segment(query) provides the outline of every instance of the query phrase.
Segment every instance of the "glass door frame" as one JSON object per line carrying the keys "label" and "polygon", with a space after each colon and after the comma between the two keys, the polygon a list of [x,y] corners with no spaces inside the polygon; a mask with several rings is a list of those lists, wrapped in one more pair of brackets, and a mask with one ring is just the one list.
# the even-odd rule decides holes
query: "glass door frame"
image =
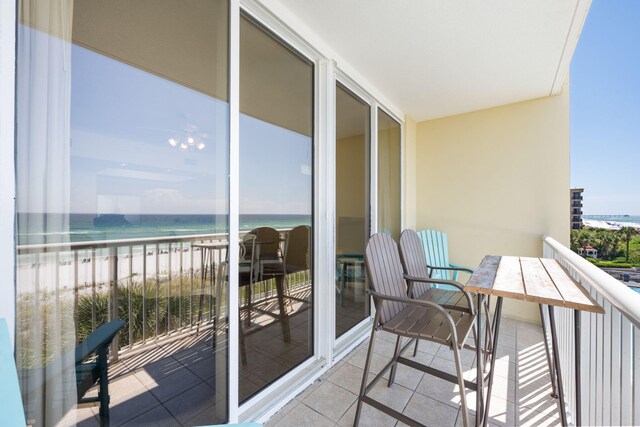
{"label": "glass door frame", "polygon": [[[374,118],[372,112],[376,111],[376,102],[372,95],[340,69],[335,69],[333,88],[334,96],[332,117],[336,120],[337,107],[335,97],[336,86],[340,84],[369,107],[369,134],[367,152],[368,156],[367,163],[368,169],[367,173],[369,193],[367,198],[368,204],[369,224],[369,232],[372,233],[374,228],[374,195],[373,186],[375,182],[373,164],[374,151],[373,147],[377,142],[377,136],[374,131],[373,122]],[[330,320],[331,324],[332,348],[332,359],[338,360],[348,353],[359,344],[367,334],[370,328],[374,308],[371,303],[370,316],[364,319],[340,336],[336,338],[336,299],[335,292],[332,292],[332,301],[333,315]],[[337,239],[337,207],[336,203],[337,185],[336,179],[337,157],[336,153],[337,149],[336,129],[334,122],[333,136],[331,145],[332,149],[330,163],[332,172],[328,174],[327,178],[334,193],[330,199],[330,210],[333,214],[331,242],[328,248],[332,262],[331,271],[335,273],[335,267]]]}
{"label": "glass door frame", "polygon": [[[395,112],[385,106],[376,95],[364,88],[345,71],[337,67],[334,71],[332,89],[333,98],[331,116],[333,122],[330,158],[329,159],[329,170],[327,175],[328,187],[333,188],[334,194],[328,200],[328,210],[332,219],[332,232],[328,240],[328,257],[332,262],[330,271],[335,272],[337,219],[336,212],[335,182],[336,168],[336,130],[335,125],[336,111],[335,88],[338,83],[350,91],[370,107],[369,134],[369,222],[370,236],[378,232],[378,110],[383,111],[400,124],[400,170],[401,178],[400,211],[401,229],[405,224],[404,211],[405,174],[404,161],[405,123]],[[348,354],[368,337],[375,312],[375,307],[371,298],[370,303],[370,315],[339,337],[335,333],[335,308],[336,301],[335,292],[332,288],[331,297],[332,316],[329,320],[331,339],[331,360],[335,363]]]}
{"label": "glass door frame", "polygon": [[322,180],[326,163],[326,113],[327,107],[326,84],[328,72],[328,62],[320,52],[296,33],[264,5],[252,0],[231,0],[230,86],[231,129],[230,178],[230,234],[238,245],[239,227],[239,181],[240,177],[239,148],[239,99],[240,15],[245,14],[299,55],[314,64],[313,89],[313,235],[313,329],[314,355],[271,384],[240,406],[238,396],[239,373],[238,358],[239,354],[238,271],[238,254],[231,250],[230,291],[230,305],[230,350],[229,355],[230,395],[229,422],[234,422],[267,418],[279,409],[284,395],[293,397],[313,382],[327,364],[326,346],[326,322],[320,308],[324,305],[322,283],[326,283],[325,254],[320,236],[326,235],[327,221],[324,212],[326,187]]}

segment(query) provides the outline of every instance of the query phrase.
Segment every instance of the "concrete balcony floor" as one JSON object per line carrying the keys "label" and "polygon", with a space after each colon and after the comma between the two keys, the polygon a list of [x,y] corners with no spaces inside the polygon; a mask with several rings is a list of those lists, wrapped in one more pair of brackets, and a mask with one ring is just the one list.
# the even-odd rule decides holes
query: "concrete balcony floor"
{"label": "concrete balcony floor", "polygon": [[[489,424],[495,426],[553,426],[561,424],[556,399],[550,398],[551,386],[542,332],[538,325],[503,318],[501,326]],[[360,387],[368,345],[368,341],[354,350],[316,382],[279,411],[266,423],[266,427],[303,426],[352,426],[355,414],[357,395]],[[458,387],[450,383],[405,366],[399,366],[396,376],[396,383],[389,389],[385,380],[381,378],[369,395],[428,426],[463,426]],[[433,367],[454,373],[453,354],[447,347],[421,341],[416,359]],[[371,372],[378,372],[388,361],[394,350],[395,336],[380,331],[374,349]],[[404,424],[370,406],[363,404],[360,426],[399,426]],[[466,379],[475,380],[475,352],[463,349],[462,356]],[[467,392],[467,401],[471,409],[470,414],[474,414],[475,392]],[[411,356],[412,352],[408,350],[405,355]]]}
{"label": "concrete balcony floor", "polygon": [[[216,420],[211,345],[212,331],[209,327],[196,336],[192,333],[146,345],[137,350],[123,353],[120,360],[110,366],[111,425],[167,425],[207,425]],[[531,426],[560,425],[556,400],[550,397],[551,388],[541,329],[533,324],[503,319],[501,329],[489,424],[495,426],[527,425]],[[351,426],[354,419],[357,395],[360,388],[368,341],[359,346],[270,419],[265,426]],[[462,426],[457,387],[452,384],[404,366],[399,366],[394,386],[388,388],[385,380],[381,380],[372,391],[371,395],[427,425],[440,426]],[[268,373],[268,366],[297,363],[284,357],[294,354],[303,358],[306,345],[296,339],[296,330],[308,329],[306,310],[291,314],[292,345],[270,346],[277,354],[266,353],[264,342],[282,342],[280,323],[271,319],[267,325],[245,336],[249,364],[243,368],[242,392],[250,394],[253,390],[243,390]],[[447,347],[421,341],[416,360],[455,374],[453,354]],[[388,360],[394,349],[394,336],[381,331],[378,335],[370,372],[377,372]],[[98,426],[97,405],[71,411],[60,425]],[[403,424],[367,405],[363,405],[361,426],[394,426]],[[466,379],[475,380],[475,353],[464,349],[462,353]],[[467,399],[473,415],[475,393],[467,392]],[[264,365],[252,366],[258,358],[266,360]],[[225,375],[224,367],[218,367],[218,374]]]}

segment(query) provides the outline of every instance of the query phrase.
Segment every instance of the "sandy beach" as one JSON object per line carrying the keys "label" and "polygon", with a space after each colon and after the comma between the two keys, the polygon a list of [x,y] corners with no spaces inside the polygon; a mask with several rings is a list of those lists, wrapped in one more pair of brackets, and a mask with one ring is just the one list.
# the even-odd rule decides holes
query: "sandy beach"
{"label": "sandy beach", "polygon": [[583,223],[585,227],[601,229],[614,230],[618,230],[624,227],[632,227],[640,230],[640,223],[634,222],[617,221],[609,220],[583,219]]}
{"label": "sandy beach", "polygon": [[[147,249],[143,255],[142,247],[134,247],[130,252],[128,248],[122,248],[118,251],[117,260],[109,254],[107,249],[95,249],[95,256],[91,250],[78,250],[76,267],[74,260],[74,253],[71,251],[34,254],[25,254],[17,256],[17,276],[21,284],[20,293],[54,291],[56,288],[64,294],[70,293],[76,285],[80,289],[91,288],[94,283],[101,289],[102,285],[106,288],[111,278],[110,268],[117,261],[117,279],[121,281],[131,278],[132,282],[142,282],[144,276],[149,280],[166,280],[172,277],[178,277],[181,273],[187,278],[191,270],[200,275],[202,262],[201,248],[191,248],[187,245],[182,249],[160,245],[160,248]],[[225,260],[226,254],[225,249],[213,249],[212,254],[216,265]]]}

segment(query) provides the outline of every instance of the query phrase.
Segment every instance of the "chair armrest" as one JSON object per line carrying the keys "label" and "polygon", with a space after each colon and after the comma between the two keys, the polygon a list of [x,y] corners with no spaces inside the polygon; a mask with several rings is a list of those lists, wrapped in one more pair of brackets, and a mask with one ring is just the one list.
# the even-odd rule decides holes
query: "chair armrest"
{"label": "chair armrest", "polygon": [[474,273],[474,269],[469,267],[457,264],[450,263],[449,266],[459,271],[462,271],[467,273],[472,274]]}
{"label": "chair armrest", "polygon": [[429,283],[442,284],[451,285],[456,287],[463,291],[464,285],[458,282],[451,280],[439,279],[435,279],[426,277],[422,277],[412,276],[404,273],[404,279],[410,282]]}
{"label": "chair armrest", "polygon": [[93,332],[81,343],[75,348],[75,363],[78,364],[94,353],[100,348],[104,346],[109,345],[115,336],[125,324],[125,320],[115,320],[102,325]]}
{"label": "chair armrest", "polygon": [[465,272],[471,274],[474,272],[472,269],[465,267],[460,266],[456,266],[452,264],[451,263],[449,267],[442,267],[432,266],[427,264],[427,268],[431,270],[439,270],[456,271],[460,271]]}
{"label": "chair armrest", "polygon": [[456,287],[460,291],[464,293],[467,302],[472,314],[475,314],[473,300],[470,293],[464,290],[464,285],[456,281],[450,280],[435,279],[429,278],[417,277],[404,274],[405,280],[409,281],[409,287],[410,293],[412,290],[412,285],[414,282],[425,283],[429,283],[449,285]]}

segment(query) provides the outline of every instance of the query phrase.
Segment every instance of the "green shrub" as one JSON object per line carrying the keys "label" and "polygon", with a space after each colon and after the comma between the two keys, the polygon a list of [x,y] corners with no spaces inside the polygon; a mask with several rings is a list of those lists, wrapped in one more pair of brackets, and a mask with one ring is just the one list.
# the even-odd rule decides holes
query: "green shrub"
{"label": "green shrub", "polygon": [[603,268],[631,268],[633,265],[630,263],[615,261],[607,261],[599,260],[591,258],[587,258],[588,261],[597,266]]}

